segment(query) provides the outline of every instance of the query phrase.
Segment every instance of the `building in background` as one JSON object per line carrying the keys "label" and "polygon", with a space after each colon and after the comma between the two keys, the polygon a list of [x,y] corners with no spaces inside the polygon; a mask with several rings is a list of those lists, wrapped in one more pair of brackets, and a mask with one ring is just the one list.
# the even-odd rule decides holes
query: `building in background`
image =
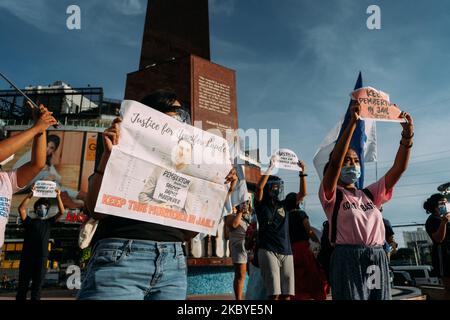
{"label": "building in background", "polygon": [[[52,128],[48,132],[48,143],[52,142],[58,144],[56,151],[48,158],[49,164],[41,172],[35,180],[52,180],[57,182],[62,191],[61,195],[66,209],[65,218],[52,229],[50,251],[51,268],[72,264],[78,264],[80,257],[80,251],[78,247],[78,237],[80,225],[86,218],[83,212],[84,198],[87,191],[87,177],[93,173],[96,158],[97,146],[102,141],[101,134],[118,114],[121,101],[104,98],[103,87],[92,87],[74,88],[61,81],[56,81],[53,85],[45,86],[39,85],[26,87],[23,91],[35,102],[44,104],[52,112],[62,125],[57,129]],[[33,125],[31,111],[26,105],[23,97],[14,90],[0,90],[0,140],[17,134]],[[18,212],[18,208],[23,199],[30,191],[31,183],[24,191],[13,196],[8,224],[6,229],[5,240],[0,268],[13,279],[18,270],[23,239],[23,231]],[[13,159],[2,165],[2,170],[8,171],[16,169],[31,159],[31,142],[15,154]],[[55,203],[52,207],[53,214],[56,214],[57,207]]]}
{"label": "building in background", "polygon": [[416,265],[432,265],[431,258],[431,254],[432,242],[424,228],[418,228],[414,231],[404,231],[403,235],[406,246],[413,254],[414,261]]}

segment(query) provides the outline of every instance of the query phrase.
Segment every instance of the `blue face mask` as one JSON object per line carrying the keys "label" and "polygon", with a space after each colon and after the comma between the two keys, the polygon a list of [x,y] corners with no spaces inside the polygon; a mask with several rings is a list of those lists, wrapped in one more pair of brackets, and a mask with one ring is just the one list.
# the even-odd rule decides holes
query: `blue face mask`
{"label": "blue face mask", "polygon": [[346,166],[341,169],[341,173],[340,180],[346,184],[353,184],[357,182],[361,176],[361,170],[360,166]]}
{"label": "blue face mask", "polygon": [[446,204],[440,204],[438,208],[439,208],[439,214],[442,216],[446,216],[450,211],[450,204],[448,203],[444,203]]}

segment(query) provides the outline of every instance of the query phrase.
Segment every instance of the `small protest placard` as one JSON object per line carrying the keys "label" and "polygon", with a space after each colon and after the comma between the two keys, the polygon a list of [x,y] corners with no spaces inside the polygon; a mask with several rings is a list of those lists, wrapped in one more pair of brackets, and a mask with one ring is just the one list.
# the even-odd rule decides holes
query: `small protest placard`
{"label": "small protest placard", "polygon": [[275,167],[277,168],[294,171],[301,171],[301,169],[298,164],[299,160],[296,154],[296,153],[291,150],[287,149],[279,149],[275,154],[273,158]]}
{"label": "small protest placard", "polygon": [[362,119],[368,119],[377,121],[400,122],[405,122],[406,120],[402,118],[399,118],[401,111],[397,106],[397,105],[390,102],[390,98],[388,94],[384,92],[378,90],[371,87],[364,87],[354,91],[351,95],[353,100],[358,101],[361,107],[361,111],[360,115]]}
{"label": "small protest placard", "polygon": [[55,189],[56,191],[56,183],[52,181],[37,181],[34,186],[33,195],[34,197],[43,198],[56,198],[57,196]]}
{"label": "small protest placard", "polygon": [[182,174],[165,170],[161,175],[158,180],[154,194],[154,199],[158,200],[170,205],[173,205],[180,208],[184,208],[191,180]]}

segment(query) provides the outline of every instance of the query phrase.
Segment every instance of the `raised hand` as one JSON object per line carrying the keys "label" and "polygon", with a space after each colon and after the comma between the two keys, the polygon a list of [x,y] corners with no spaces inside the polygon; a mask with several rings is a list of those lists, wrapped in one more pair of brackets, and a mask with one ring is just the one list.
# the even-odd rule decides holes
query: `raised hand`
{"label": "raised hand", "polygon": [[352,103],[350,110],[351,116],[351,120],[352,122],[356,122],[361,119],[360,118],[361,107],[359,103],[355,100],[353,100]]}
{"label": "raised hand", "polygon": [[229,191],[230,193],[234,191],[236,187],[238,180],[237,173],[235,168],[232,168],[231,170],[225,179],[225,184],[226,184],[230,183],[230,187]]}
{"label": "raised hand", "polygon": [[53,117],[53,113],[49,111],[48,110],[45,106],[41,104],[38,111],[32,104],[28,102],[28,105],[32,108],[33,118],[35,122],[34,127],[38,129],[41,133],[45,132],[49,127],[57,124],[57,120]]}
{"label": "raised hand", "polygon": [[399,117],[404,119],[407,121],[401,123],[404,133],[409,135],[411,137],[414,132],[414,125],[413,120],[410,114],[406,112],[402,112]]}
{"label": "raised hand", "polygon": [[301,169],[304,174],[305,171],[305,163],[303,161],[299,160],[298,163],[299,168]]}
{"label": "raised hand", "polygon": [[120,118],[116,118],[113,122],[110,128],[107,129],[103,134],[103,140],[105,148],[105,152],[106,151],[110,153],[112,150],[114,145],[116,145],[119,143],[120,131],[120,124],[123,120]]}

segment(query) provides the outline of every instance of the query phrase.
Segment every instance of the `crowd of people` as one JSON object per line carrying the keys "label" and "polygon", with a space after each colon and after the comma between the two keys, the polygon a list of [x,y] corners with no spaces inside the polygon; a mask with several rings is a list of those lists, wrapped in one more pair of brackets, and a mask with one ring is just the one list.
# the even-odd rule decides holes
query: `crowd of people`
{"label": "crowd of people", "polygon": [[[360,118],[360,107],[355,101],[350,108],[351,118],[335,145],[324,171],[318,195],[326,218],[321,239],[311,226],[308,215],[302,204],[307,195],[307,171],[303,161],[299,161],[299,192],[284,196],[284,181],[271,173],[275,167],[273,161],[256,186],[254,196],[239,204],[232,206],[226,220],[228,231],[231,256],[234,266],[234,289],[236,299],[305,300],[325,300],[331,294],[332,300],[392,300],[389,270],[389,257],[397,248],[389,222],[382,217],[382,206],[392,199],[394,188],[407,168],[413,146],[414,124],[410,114],[404,112],[399,116],[404,119],[399,147],[393,165],[382,178],[362,189],[358,184],[361,168],[358,153],[350,147],[350,143]],[[119,144],[121,119],[117,118],[103,134],[104,151],[94,173],[89,179],[89,189],[84,210],[99,223],[91,240],[92,255],[78,296],[79,300],[182,300],[187,298],[187,258],[184,244],[196,237],[197,233],[168,226],[96,213],[95,206],[107,164],[114,145]],[[31,183],[48,163],[46,129],[57,122],[45,107],[35,111],[35,126],[0,143],[0,160],[6,159],[31,140],[33,144],[31,160],[12,172],[1,172],[0,239],[2,243],[12,195]],[[26,197],[19,209],[25,229],[25,242],[21,260],[18,299],[25,299],[30,281],[32,281],[32,299],[40,299],[40,289],[48,254],[46,244],[52,223],[58,220],[65,209],[58,190],[58,216],[47,217],[50,204],[47,199],[39,199],[34,205],[34,218],[30,217],[26,209],[33,193]],[[450,206],[443,194],[434,194],[425,202],[424,209],[430,214],[425,227],[433,242],[433,264],[448,293],[450,289],[450,236],[448,230],[450,218]],[[160,90],[143,98],[142,103],[181,122],[190,124],[189,114],[172,91]],[[227,207],[238,182],[236,170],[232,169],[224,181],[230,189],[223,207]],[[310,242],[320,244],[321,250],[317,256],[311,251]],[[146,187],[146,194],[151,194],[154,187]],[[245,281],[248,274],[248,283],[246,288]]]}

